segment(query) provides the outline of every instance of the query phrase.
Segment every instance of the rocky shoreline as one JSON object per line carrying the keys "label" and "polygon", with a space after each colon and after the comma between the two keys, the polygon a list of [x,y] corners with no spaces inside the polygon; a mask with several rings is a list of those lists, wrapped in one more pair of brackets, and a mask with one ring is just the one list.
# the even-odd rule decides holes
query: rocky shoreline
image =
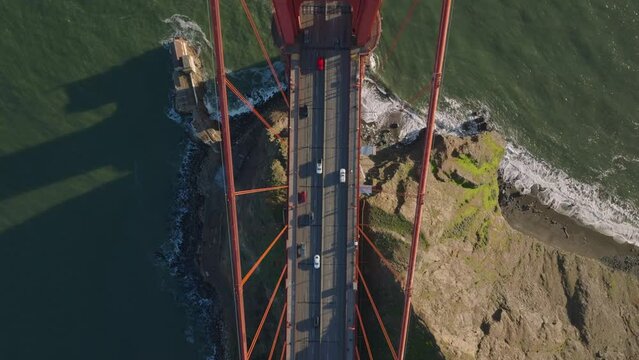
{"label": "rocky shoreline", "polygon": [[[639,347],[634,340],[623,345],[607,336],[625,337],[639,333],[637,294],[637,250],[608,238],[536,202],[534,197],[520,195],[507,185],[499,182],[497,170],[501,145],[498,135],[491,131],[471,137],[438,136],[433,163],[436,167],[429,190],[425,232],[428,245],[421,249],[415,311],[426,332],[433,334],[419,339],[432,339],[444,357],[455,359],[488,358],[589,358],[598,354],[606,358],[620,358],[619,354],[639,354]],[[188,220],[182,225],[189,231],[181,262],[192,265],[202,284],[202,293],[210,297],[215,330],[209,333],[218,350],[216,358],[233,358],[234,341],[232,289],[230,285],[228,250],[224,233],[223,194],[219,185],[220,156],[215,147],[205,147],[192,161],[189,185],[197,194],[189,203]],[[411,198],[398,199],[397,190],[413,191],[412,164],[416,145],[403,146],[395,146],[362,161],[369,180],[387,190],[368,199],[367,203],[381,208],[389,215],[411,219]],[[266,152],[255,150],[257,141],[269,142],[269,136],[247,116],[234,119],[234,148],[238,169],[249,167],[256,163],[271,164]],[[403,235],[395,233],[389,239],[398,243],[386,251],[402,271],[407,244]],[[610,328],[603,332],[595,328],[600,324],[611,325],[596,313],[602,309],[620,316],[623,333]],[[282,104],[273,99],[262,111],[281,122]],[[246,183],[248,175],[257,176],[256,171],[238,170],[238,182]],[[476,221],[462,216],[472,208],[480,209]],[[460,201],[461,207],[448,206]]]}
{"label": "rocky shoreline", "polygon": [[639,248],[629,243],[619,243],[612,238],[585,226],[570,217],[558,213],[549,207],[542,204],[533,194],[529,195],[521,194],[509,184],[500,181],[500,204],[504,217],[513,228],[553,247],[571,253],[597,260],[615,269],[631,273],[639,278]]}

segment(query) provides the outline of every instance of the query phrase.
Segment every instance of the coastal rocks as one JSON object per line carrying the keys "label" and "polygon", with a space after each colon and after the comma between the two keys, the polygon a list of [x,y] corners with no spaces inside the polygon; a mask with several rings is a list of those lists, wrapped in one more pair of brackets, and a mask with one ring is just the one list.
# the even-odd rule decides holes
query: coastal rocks
{"label": "coastal rocks", "polygon": [[[574,254],[535,239],[531,236],[566,238],[561,226],[574,238],[590,231],[563,224],[567,221],[544,212],[531,203],[521,204],[521,208],[507,210],[521,214],[523,220],[535,214],[550,227],[556,227],[558,232],[520,232],[512,228],[502,215],[499,199],[498,167],[503,153],[503,142],[494,132],[488,132],[472,137],[437,136],[432,161],[432,177],[429,181],[423,229],[426,246],[422,246],[418,258],[414,294],[414,311],[432,334],[445,357],[452,359],[639,359],[639,280],[629,272],[616,270],[596,259]],[[367,172],[367,181],[381,191],[368,198],[370,231],[378,239],[384,239],[383,246],[396,269],[404,271],[409,244],[409,234],[400,232],[398,236],[385,236],[402,230],[395,224],[413,217],[415,202],[409,194],[415,192],[418,172],[414,167],[419,157],[418,146],[411,145],[388,153],[383,151],[372,157]],[[621,262],[630,267],[635,266],[634,259],[609,258],[609,262]],[[520,196],[512,192],[504,201],[515,201]],[[383,216],[395,217],[392,222]]]}

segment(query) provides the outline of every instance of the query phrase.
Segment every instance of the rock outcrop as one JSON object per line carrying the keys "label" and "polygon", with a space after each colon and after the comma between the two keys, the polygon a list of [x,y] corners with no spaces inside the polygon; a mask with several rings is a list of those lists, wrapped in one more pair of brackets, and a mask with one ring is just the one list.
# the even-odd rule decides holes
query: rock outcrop
{"label": "rock outcrop", "polygon": [[[544,244],[511,228],[502,215],[498,201],[499,193],[498,170],[503,152],[503,142],[495,132],[485,132],[473,137],[463,138],[437,136],[431,167],[423,227],[424,243],[418,257],[414,295],[414,311],[433,335],[444,356],[453,359],[639,359],[639,282],[634,275],[613,269],[596,260],[568,253]],[[367,199],[369,232],[400,273],[404,272],[409,246],[410,221],[414,214],[417,184],[416,160],[419,156],[418,141],[409,147],[384,149],[366,161],[367,182],[379,191]]]}

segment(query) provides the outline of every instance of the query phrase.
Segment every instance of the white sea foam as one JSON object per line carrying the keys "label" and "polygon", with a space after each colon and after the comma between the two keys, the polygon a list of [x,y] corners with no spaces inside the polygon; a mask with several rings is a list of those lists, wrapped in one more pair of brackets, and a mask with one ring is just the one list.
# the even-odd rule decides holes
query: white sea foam
{"label": "white sea foam", "polygon": [[[404,101],[388,94],[386,90],[371,79],[366,78],[362,91],[362,120],[368,124],[374,124],[380,127],[387,127],[391,121],[398,122],[399,138],[402,143],[410,143],[417,139],[420,131],[426,127],[426,115],[427,109],[415,110]],[[444,98],[442,106],[443,110],[436,112],[436,132],[442,134],[450,134],[460,136],[472,135],[477,132],[477,128],[461,126],[474,117],[468,109],[462,106],[460,102],[449,98]],[[486,106],[479,104],[475,107],[486,119],[490,116]]]}
{"label": "white sea foam", "polygon": [[535,158],[526,150],[518,146],[509,143],[506,148],[506,153],[500,169],[503,179],[525,194],[534,193],[541,202],[558,212],[576,219],[582,223],[621,242],[627,242],[639,246],[639,211],[632,205],[619,199],[606,195],[599,185],[586,184],[572,179],[563,171],[554,168],[545,162]]}
{"label": "white sea foam", "polygon": [[202,30],[201,27],[187,16],[179,14],[174,14],[171,16],[163,20],[164,23],[169,25],[172,30],[170,35],[161,41],[161,44],[166,47],[171,44],[174,38],[178,36],[187,39],[191,44],[195,45],[198,50],[199,51],[204,44],[209,48],[213,48],[206,35]]}
{"label": "white sea foam", "polygon": [[[228,71],[227,75],[241,92],[244,88],[250,89],[247,91],[243,91],[243,95],[252,106],[256,107],[268,101],[275,95],[279,93],[279,88],[268,66],[242,69],[237,71]],[[233,94],[229,92],[229,116],[234,117],[248,113],[250,110],[246,105]],[[211,115],[212,119],[219,120],[220,115],[217,105],[217,94],[216,89],[212,89],[212,91],[208,91],[205,98],[205,104],[208,110]],[[272,63],[278,75],[279,79],[284,79],[284,75],[285,65],[280,60]],[[286,83],[282,83],[282,86],[286,87]],[[250,84],[244,86],[241,84]]]}
{"label": "white sea foam", "polygon": [[[565,173],[534,157],[526,150],[510,142],[506,145],[506,152],[499,169],[503,179],[525,194],[534,193],[542,203],[561,213],[571,217],[588,226],[621,242],[627,242],[639,246],[639,210],[628,202],[606,195],[599,185],[584,184],[571,178]],[[413,110],[403,101],[388,95],[386,91],[368,78],[363,89],[363,121],[369,124],[376,124],[378,128],[387,126],[393,114],[400,114],[400,142],[409,143],[416,139],[420,130],[425,127],[425,109],[418,111]],[[455,99],[445,97],[442,102],[441,110],[436,113],[436,133],[465,136],[477,133],[476,129],[461,126],[471,118],[472,112],[480,114],[488,121],[490,117],[490,112],[487,106],[478,102],[461,102]],[[635,162],[639,160],[624,158],[626,162]]]}

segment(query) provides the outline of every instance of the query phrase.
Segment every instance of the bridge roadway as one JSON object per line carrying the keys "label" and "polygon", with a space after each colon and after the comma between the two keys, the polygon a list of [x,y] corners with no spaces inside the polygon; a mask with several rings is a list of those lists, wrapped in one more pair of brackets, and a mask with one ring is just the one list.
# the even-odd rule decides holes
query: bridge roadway
{"label": "bridge roadway", "polygon": [[[289,158],[289,226],[287,244],[288,277],[287,284],[287,359],[354,359],[355,300],[354,277],[357,168],[358,104],[359,51],[352,45],[350,5],[336,2],[315,4],[303,3],[300,18],[302,33],[295,49],[291,55],[290,80],[291,115]],[[321,258],[320,269],[314,269],[313,258],[317,253]],[[319,57],[325,58],[325,70],[319,70],[316,63]],[[322,158],[323,174],[316,173],[317,163]],[[340,183],[340,171],[346,169],[346,183]],[[308,116],[301,116],[299,109],[307,106]],[[298,201],[300,192],[306,192],[306,201]]]}

